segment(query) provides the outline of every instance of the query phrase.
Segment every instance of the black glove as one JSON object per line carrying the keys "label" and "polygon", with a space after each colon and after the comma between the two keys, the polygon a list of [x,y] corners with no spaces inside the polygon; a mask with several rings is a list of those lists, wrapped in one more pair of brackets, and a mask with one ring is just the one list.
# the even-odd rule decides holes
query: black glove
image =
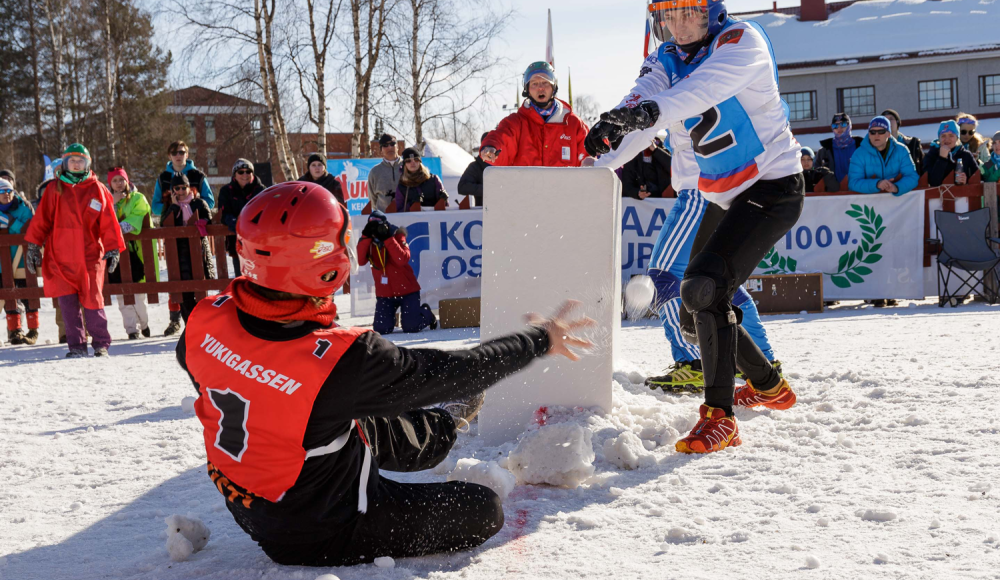
{"label": "black glove", "polygon": [[601,115],[600,121],[620,126],[622,131],[626,134],[634,131],[647,129],[653,126],[656,122],[659,116],[659,109],[657,104],[652,101],[643,101],[633,108],[624,108],[614,109]]}
{"label": "black glove", "polygon": [[118,263],[119,265],[120,254],[119,250],[114,249],[109,251],[105,254],[103,258],[106,262],[107,270],[109,273],[113,273],[117,269]]}
{"label": "black glove", "polygon": [[379,223],[375,231],[375,237],[383,242],[391,236],[390,228],[388,224],[384,222]]}
{"label": "black glove", "polygon": [[616,149],[624,137],[624,133],[619,125],[598,121],[590,130],[587,135],[584,142],[585,148],[588,154],[593,157],[610,152],[612,149]]}
{"label": "black glove", "polygon": [[37,269],[41,267],[42,263],[42,247],[29,242],[27,245],[27,249],[25,257],[25,265],[28,271],[32,274],[36,274]]}
{"label": "black glove", "polygon": [[375,232],[379,223],[375,221],[369,221],[364,228],[362,232],[362,236],[371,238],[375,237]]}

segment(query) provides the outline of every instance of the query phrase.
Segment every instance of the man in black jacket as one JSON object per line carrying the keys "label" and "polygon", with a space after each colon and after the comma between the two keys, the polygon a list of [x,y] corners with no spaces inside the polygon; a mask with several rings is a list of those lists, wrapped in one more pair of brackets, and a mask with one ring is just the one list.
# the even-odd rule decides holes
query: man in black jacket
{"label": "man in black jacket", "polygon": [[[232,170],[231,182],[220,189],[218,207],[219,220],[235,234],[238,217],[246,204],[256,195],[265,189],[262,183],[254,173],[255,169],[253,163],[240,157],[235,163]],[[236,250],[236,235],[226,236],[226,251],[230,255],[233,266],[235,277],[242,276],[239,256]]]}
{"label": "man in black jacket", "polygon": [[301,181],[315,183],[327,189],[341,204],[345,204],[345,200],[342,187],[340,181],[334,176],[328,172],[325,159],[319,153],[313,153],[308,157],[307,164],[307,171],[298,179]]}
{"label": "man in black jacket", "polygon": [[331,295],[345,283],[354,262],[348,243],[350,225],[346,208],[317,186],[293,182],[274,186],[248,203],[237,225],[238,246],[247,273],[219,295],[206,298],[194,310],[176,348],[178,362],[188,373],[199,395],[194,408],[203,426],[209,474],[237,523],[277,563],[289,565],[336,566],[370,562],[379,557],[411,557],[476,547],[501,530],[503,515],[499,497],[487,487],[463,482],[404,484],[382,477],[378,470],[413,471],[428,469],[444,459],[456,440],[456,420],[447,410],[424,407],[476,394],[547,354],[578,358],[568,347],[589,348],[592,344],[573,335],[577,329],[595,324],[586,318],[570,322],[566,318],[574,303],[568,301],[552,320],[530,315],[528,328],[468,350],[401,349],[368,329],[337,327],[333,322],[337,310]]}
{"label": "man in black jacket", "polygon": [[[478,207],[483,205],[483,175],[486,168],[491,166],[491,164],[483,160],[481,155],[477,155],[475,160],[469,164],[461,177],[457,187],[459,195],[471,195],[475,200],[475,205]],[[485,132],[481,137],[481,142],[485,139],[489,132]]]}
{"label": "man in black jacket", "polygon": [[661,141],[657,138],[651,142],[650,146],[624,165],[621,172],[622,190],[622,196],[640,199],[644,199],[651,196],[656,197],[661,197],[663,192],[671,183],[671,155],[662,145]]}
{"label": "man in black jacket", "polygon": [[900,132],[901,120],[898,113],[892,109],[887,109],[880,114],[889,119],[891,128],[891,134],[893,138],[906,147],[914,164],[918,176],[923,173],[923,161],[924,155],[921,140],[916,137],[909,137]]}

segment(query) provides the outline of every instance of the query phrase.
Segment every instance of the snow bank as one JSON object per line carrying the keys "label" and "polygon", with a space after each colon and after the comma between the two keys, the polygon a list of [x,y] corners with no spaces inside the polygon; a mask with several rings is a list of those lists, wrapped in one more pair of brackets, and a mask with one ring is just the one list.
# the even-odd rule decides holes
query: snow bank
{"label": "snow bank", "polygon": [[593,475],[595,471],[593,464],[595,457],[592,440],[593,434],[591,430],[571,422],[542,426],[536,430],[529,430],[522,437],[508,458],[508,467],[516,477],[518,484],[544,484],[572,488],[576,488],[585,480]]}
{"label": "snow bank", "polygon": [[426,139],[423,156],[428,157],[437,157],[441,158],[442,178],[443,186],[449,195],[451,204],[457,204],[461,199],[457,191],[458,182],[468,165],[474,161],[474,157],[457,144],[443,140]]}
{"label": "snow bank", "polygon": [[171,559],[178,562],[187,560],[192,554],[203,549],[208,542],[211,535],[209,528],[200,520],[196,518],[191,518],[175,514],[165,518],[167,537],[166,547]]}
{"label": "snow bank", "polygon": [[482,485],[490,488],[500,497],[501,501],[505,500],[516,485],[516,477],[509,471],[501,467],[494,461],[483,462],[472,458],[459,459],[455,468],[448,477],[448,481],[463,481]]}

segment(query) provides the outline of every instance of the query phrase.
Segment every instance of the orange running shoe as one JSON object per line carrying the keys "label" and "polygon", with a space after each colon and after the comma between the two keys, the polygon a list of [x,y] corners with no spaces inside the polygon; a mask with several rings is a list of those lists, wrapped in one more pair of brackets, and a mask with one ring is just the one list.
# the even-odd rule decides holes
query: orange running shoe
{"label": "orange running shoe", "polygon": [[786,379],[782,378],[776,388],[778,390],[773,394],[766,394],[756,390],[748,379],[745,385],[736,386],[734,397],[734,406],[749,408],[763,406],[770,409],[783,410],[791,408],[796,402],[796,396]]}
{"label": "orange running shoe", "polygon": [[675,448],[678,452],[687,453],[709,453],[722,450],[730,446],[737,446],[742,443],[735,417],[727,417],[722,409],[710,407],[703,404],[700,408],[700,419],[689,435],[676,443]]}

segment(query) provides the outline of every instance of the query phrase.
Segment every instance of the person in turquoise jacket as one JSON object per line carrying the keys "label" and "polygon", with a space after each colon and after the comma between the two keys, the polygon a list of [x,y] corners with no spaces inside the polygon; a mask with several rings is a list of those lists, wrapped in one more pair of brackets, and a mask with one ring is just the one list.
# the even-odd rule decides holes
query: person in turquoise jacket
{"label": "person in turquoise jacket", "polygon": [[[12,300],[5,303],[3,307],[5,311],[8,331],[8,340],[11,345],[36,344],[39,324],[37,309],[30,308],[28,300]],[[0,228],[5,228],[9,234],[23,234],[33,216],[32,207],[16,194],[13,183],[0,177]],[[25,278],[23,254],[23,247],[10,247],[9,258],[0,259],[0,273],[6,267],[11,268],[15,287],[25,287]],[[26,312],[28,331],[26,336],[21,329],[21,312]]]}
{"label": "person in turquoise jacket", "polygon": [[891,137],[889,120],[882,115],[871,119],[868,131],[868,135],[851,159],[849,173],[849,191],[869,194],[886,192],[899,196],[911,191],[917,185],[919,178],[908,150]]}

